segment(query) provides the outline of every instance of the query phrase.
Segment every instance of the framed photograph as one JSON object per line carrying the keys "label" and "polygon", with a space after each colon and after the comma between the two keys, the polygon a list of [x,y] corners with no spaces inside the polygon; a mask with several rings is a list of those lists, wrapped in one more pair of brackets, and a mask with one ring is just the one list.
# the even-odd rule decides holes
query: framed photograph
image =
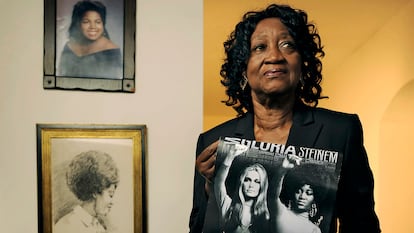
{"label": "framed photograph", "polygon": [[122,92],[135,93],[135,39],[136,17],[136,0],[99,0],[95,1],[83,0],[44,0],[44,70],[43,85],[44,89],[78,90],[89,91]]}
{"label": "framed photograph", "polygon": [[146,140],[146,125],[125,125],[37,124],[37,159],[38,181],[38,221],[39,233],[94,232],[123,233],[146,233],[146,174],[145,170]]}

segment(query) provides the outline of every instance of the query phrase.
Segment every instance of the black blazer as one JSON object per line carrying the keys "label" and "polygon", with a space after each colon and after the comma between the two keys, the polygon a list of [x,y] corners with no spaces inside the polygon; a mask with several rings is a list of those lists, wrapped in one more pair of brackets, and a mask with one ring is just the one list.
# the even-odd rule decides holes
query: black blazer
{"label": "black blazer", "polygon": [[[336,217],[340,223],[340,232],[345,233],[380,233],[379,222],[374,209],[373,189],[374,185],[373,177],[363,143],[362,128],[358,115],[331,111],[326,109],[303,106],[294,108],[293,123],[287,141],[288,145],[311,147],[342,152],[343,160],[337,195],[334,217],[331,222],[330,232],[336,232]],[[253,114],[247,112],[245,115],[228,121],[215,127],[199,136],[197,146],[196,155],[200,154],[205,148],[222,136],[238,137],[255,140],[253,125]],[[202,231],[208,198],[205,193],[205,179],[195,170],[194,182],[193,203],[190,219],[190,233],[201,233]]]}

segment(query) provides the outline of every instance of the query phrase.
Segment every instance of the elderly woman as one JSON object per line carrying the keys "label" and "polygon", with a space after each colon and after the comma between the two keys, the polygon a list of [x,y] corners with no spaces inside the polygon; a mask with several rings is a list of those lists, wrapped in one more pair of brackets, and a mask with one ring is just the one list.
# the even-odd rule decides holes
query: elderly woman
{"label": "elderly woman", "polygon": [[219,137],[228,136],[267,142],[333,150],[343,154],[343,160],[338,190],[334,216],[330,221],[330,232],[336,232],[336,223],[339,218],[340,232],[380,232],[378,219],[374,210],[373,185],[373,177],[364,148],[361,123],[357,115],[338,112],[316,107],[321,97],[322,64],[320,59],[324,54],[319,36],[314,25],[308,22],[306,12],[283,5],[272,4],[262,11],[247,12],[224,44],[226,58],[221,68],[222,83],[228,96],[225,104],[236,109],[237,117],[199,135],[197,146],[196,170],[194,182],[193,205],[190,220],[190,232],[202,232],[207,201],[209,196],[209,184],[214,175],[215,155]]}
{"label": "elderly woman", "polygon": [[118,170],[115,163],[109,154],[98,151],[86,151],[74,157],[70,164],[66,175],[67,179],[67,184],[69,188],[79,200],[81,204],[74,207],[72,211],[58,220],[53,229],[53,233],[67,233],[71,232],[82,233],[102,233],[107,230],[103,221],[103,217],[107,215],[113,204],[112,200],[116,190],[119,181]]}

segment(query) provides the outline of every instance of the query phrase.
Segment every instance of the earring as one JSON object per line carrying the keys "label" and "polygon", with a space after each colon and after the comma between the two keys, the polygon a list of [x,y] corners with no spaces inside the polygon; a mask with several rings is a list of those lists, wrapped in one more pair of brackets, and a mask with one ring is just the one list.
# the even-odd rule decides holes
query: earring
{"label": "earring", "polygon": [[309,216],[311,217],[315,217],[317,213],[318,209],[317,211],[317,207],[315,203],[314,202],[311,206],[311,209],[309,211]]}
{"label": "earring", "polygon": [[318,220],[313,223],[316,224],[318,227],[320,225],[323,219],[323,216],[321,216],[317,219]]}
{"label": "earring", "polygon": [[302,87],[306,84],[305,83],[304,79],[302,75],[300,75],[300,77],[299,81]]}
{"label": "earring", "polygon": [[242,78],[243,77],[240,81],[240,86],[243,91],[244,91],[248,83],[248,79],[247,78],[245,70],[242,74]]}

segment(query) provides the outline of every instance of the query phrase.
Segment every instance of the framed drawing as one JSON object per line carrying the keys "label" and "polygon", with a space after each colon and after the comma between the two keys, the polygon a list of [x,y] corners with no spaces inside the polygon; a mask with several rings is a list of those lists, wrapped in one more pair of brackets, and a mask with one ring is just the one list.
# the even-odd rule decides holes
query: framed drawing
{"label": "framed drawing", "polygon": [[44,0],[44,70],[43,85],[44,89],[78,90],[89,91],[124,92],[135,93],[135,39],[136,17],[136,0],[101,0],[97,1],[79,0]]}
{"label": "framed drawing", "polygon": [[37,158],[38,180],[38,221],[39,233],[88,232],[135,233],[146,233],[146,177],[145,172],[146,136],[146,125],[95,125],[37,124]]}

